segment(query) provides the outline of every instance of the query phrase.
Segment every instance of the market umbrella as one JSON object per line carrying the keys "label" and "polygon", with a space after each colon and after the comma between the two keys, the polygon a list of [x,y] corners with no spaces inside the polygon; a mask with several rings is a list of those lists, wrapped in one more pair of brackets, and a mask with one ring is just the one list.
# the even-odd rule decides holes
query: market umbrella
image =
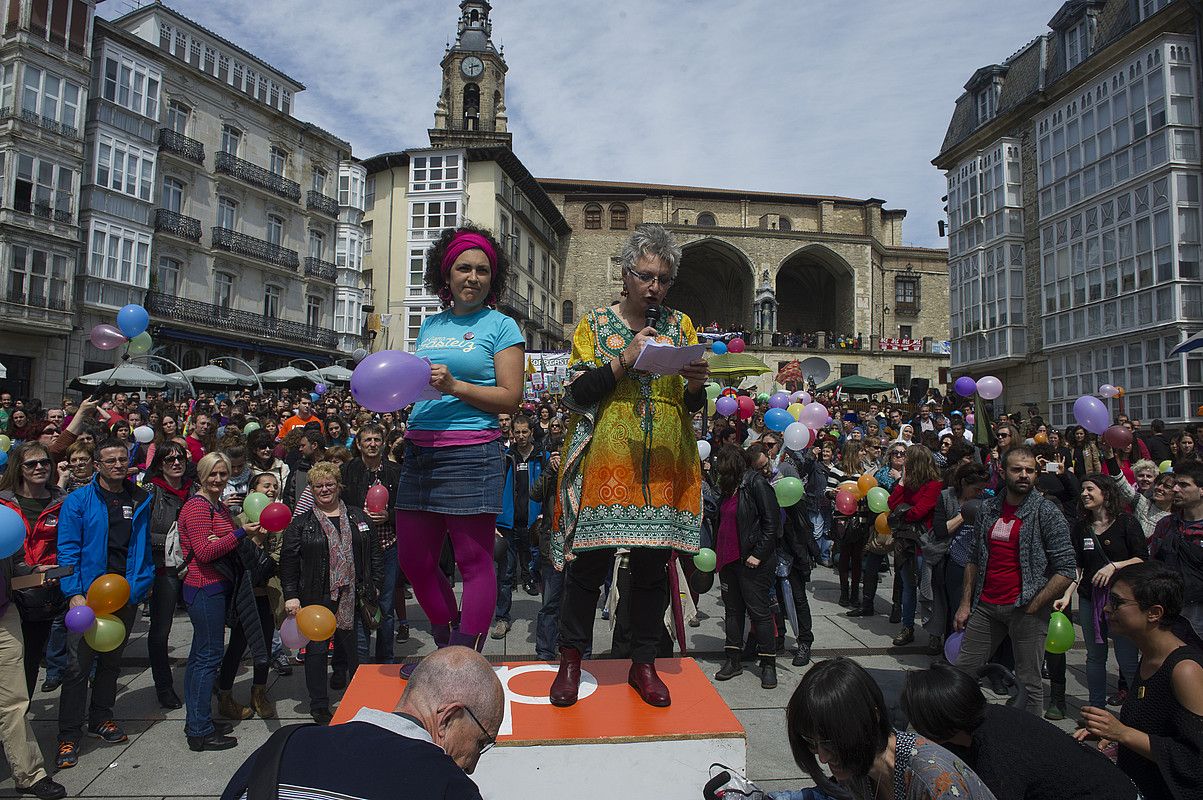
{"label": "market umbrella", "polygon": [[839,378],[819,387],[816,391],[826,391],[838,388],[842,391],[849,394],[875,394],[893,391],[898,387],[893,383],[874,379],[858,375],[854,375],[843,378]]}
{"label": "market umbrella", "polygon": [[324,367],[316,371],[310,371],[309,374],[319,376],[323,382],[330,383],[340,383],[345,384],[350,382],[352,374],[351,370],[339,365],[331,365],[333,366]]}
{"label": "market umbrella", "polygon": [[123,363],[113,369],[108,369],[79,376],[68,385],[70,389],[87,392],[103,384],[109,391],[143,389],[189,389],[187,382],[177,375],[164,375],[131,363]]}
{"label": "market umbrella", "polygon": [[303,371],[291,366],[286,366],[273,370],[260,373],[259,378],[262,383],[291,388],[311,388],[316,384],[323,381],[314,374],[316,373]]}
{"label": "market umbrella", "polygon": [[746,353],[728,353],[721,355],[711,355],[706,358],[709,363],[711,376],[726,379],[735,379],[761,375],[771,371],[770,367],[757,357]]}
{"label": "market umbrella", "polygon": [[184,373],[194,385],[221,388],[240,386],[249,386],[254,384],[253,377],[236,373],[216,365],[210,364],[183,371]]}

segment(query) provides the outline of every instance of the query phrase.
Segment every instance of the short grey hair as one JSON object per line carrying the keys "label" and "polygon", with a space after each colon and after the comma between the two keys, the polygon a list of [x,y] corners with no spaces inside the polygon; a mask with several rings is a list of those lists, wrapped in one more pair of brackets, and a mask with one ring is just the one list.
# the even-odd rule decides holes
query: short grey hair
{"label": "short grey hair", "polygon": [[681,247],[677,245],[671,232],[661,225],[655,224],[643,224],[638,226],[622,248],[620,260],[624,272],[634,268],[636,263],[644,257],[658,258],[668,266],[670,271],[670,278],[675,280],[679,268],[682,255]]}

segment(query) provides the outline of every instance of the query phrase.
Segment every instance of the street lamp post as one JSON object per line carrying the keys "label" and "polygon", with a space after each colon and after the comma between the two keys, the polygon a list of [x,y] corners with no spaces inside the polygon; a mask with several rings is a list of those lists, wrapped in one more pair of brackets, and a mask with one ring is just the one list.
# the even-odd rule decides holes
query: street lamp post
{"label": "street lamp post", "polygon": [[174,362],[164,357],[147,353],[142,355],[134,356],[127,356],[127,360],[142,359],[152,359],[164,362],[174,368],[184,379],[194,399],[197,399],[197,393],[191,381],[181,367]]}
{"label": "street lamp post", "polygon": [[243,359],[231,356],[222,356],[210,360],[210,363],[216,365],[218,361],[226,360],[230,360],[244,365],[255,379],[259,390],[260,395],[266,394],[262,383],[257,372],[252,368],[250,364]]}

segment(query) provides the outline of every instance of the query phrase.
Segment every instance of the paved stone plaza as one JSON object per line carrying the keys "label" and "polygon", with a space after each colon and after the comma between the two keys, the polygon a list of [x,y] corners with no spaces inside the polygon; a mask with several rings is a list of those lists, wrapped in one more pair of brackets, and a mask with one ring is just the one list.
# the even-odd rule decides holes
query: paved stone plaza
{"label": "paved stone plaza", "polygon": [[[123,745],[106,746],[85,738],[78,766],[55,775],[73,797],[104,798],[216,798],[241,761],[283,723],[309,721],[302,667],[285,679],[272,674],[271,690],[280,718],[266,722],[255,717],[236,726],[239,746],[226,752],[189,752],[183,735],[184,709],[166,712],[158,707],[146,654],[146,621],[139,619],[125,657],[115,714],[130,737]],[[839,587],[833,571],[819,567],[810,586],[815,638],[814,659],[843,654],[854,657],[882,684],[888,700],[898,695],[905,670],[925,667],[931,660],[924,652],[922,632],[917,645],[892,649],[890,641],[898,628],[881,615],[867,620],[845,618],[836,602]],[[784,706],[805,669],[792,668],[788,655],[778,659],[779,686],[770,692],[760,688],[757,670],[749,669],[733,680],[714,684],[747,730],[749,775],[763,789],[795,788],[807,784],[792,760],[784,730]],[[492,659],[533,660],[534,642],[531,620],[538,604],[519,589],[514,598],[514,627],[503,641],[489,639],[484,654]],[[691,651],[711,676],[722,659],[722,614],[717,587],[701,602],[701,626],[689,629]],[[47,761],[53,763],[57,729],[57,694],[37,693],[31,704],[33,724]],[[1068,719],[1059,725],[1069,731],[1086,696],[1084,667],[1085,651],[1080,645],[1069,653]],[[184,666],[192,631],[186,614],[176,616],[171,642],[177,692],[182,693]],[[423,625],[416,625],[410,641],[397,647],[400,657],[429,652],[433,646]],[[609,622],[597,618],[594,638],[599,652],[608,651],[610,638]],[[235,697],[248,701],[251,678],[248,662],[235,684]],[[15,795],[6,762],[0,769],[0,798]],[[892,587],[885,575],[878,594],[878,610],[886,609]],[[411,617],[418,607],[411,601]]]}

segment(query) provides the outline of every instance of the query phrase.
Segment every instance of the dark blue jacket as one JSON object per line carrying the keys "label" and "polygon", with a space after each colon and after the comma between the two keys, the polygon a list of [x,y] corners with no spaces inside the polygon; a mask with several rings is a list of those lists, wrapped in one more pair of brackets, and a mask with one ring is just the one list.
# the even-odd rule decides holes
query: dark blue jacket
{"label": "dark blue jacket", "polygon": [[[502,512],[497,518],[496,524],[497,528],[509,530],[514,527],[515,513],[514,509],[515,495],[514,478],[516,469],[514,455],[508,450],[505,456],[505,482],[503,492]],[[545,454],[535,448],[528,464],[528,497],[533,498],[533,488],[543,471]],[[533,525],[535,521],[542,512],[542,504],[531,499],[528,504],[528,527]]]}
{"label": "dark blue jacket", "polygon": [[[85,595],[92,582],[107,571],[109,511],[106,503],[99,493],[96,476],[91,482],[69,494],[63,501],[59,516],[57,554],[59,566],[75,566],[73,574],[61,577],[61,588],[66,596]],[[125,576],[131,588],[129,605],[136,605],[146,598],[152,585],[155,571],[149,529],[153,495],[131,482],[127,482],[135,507],[126,564]]]}

